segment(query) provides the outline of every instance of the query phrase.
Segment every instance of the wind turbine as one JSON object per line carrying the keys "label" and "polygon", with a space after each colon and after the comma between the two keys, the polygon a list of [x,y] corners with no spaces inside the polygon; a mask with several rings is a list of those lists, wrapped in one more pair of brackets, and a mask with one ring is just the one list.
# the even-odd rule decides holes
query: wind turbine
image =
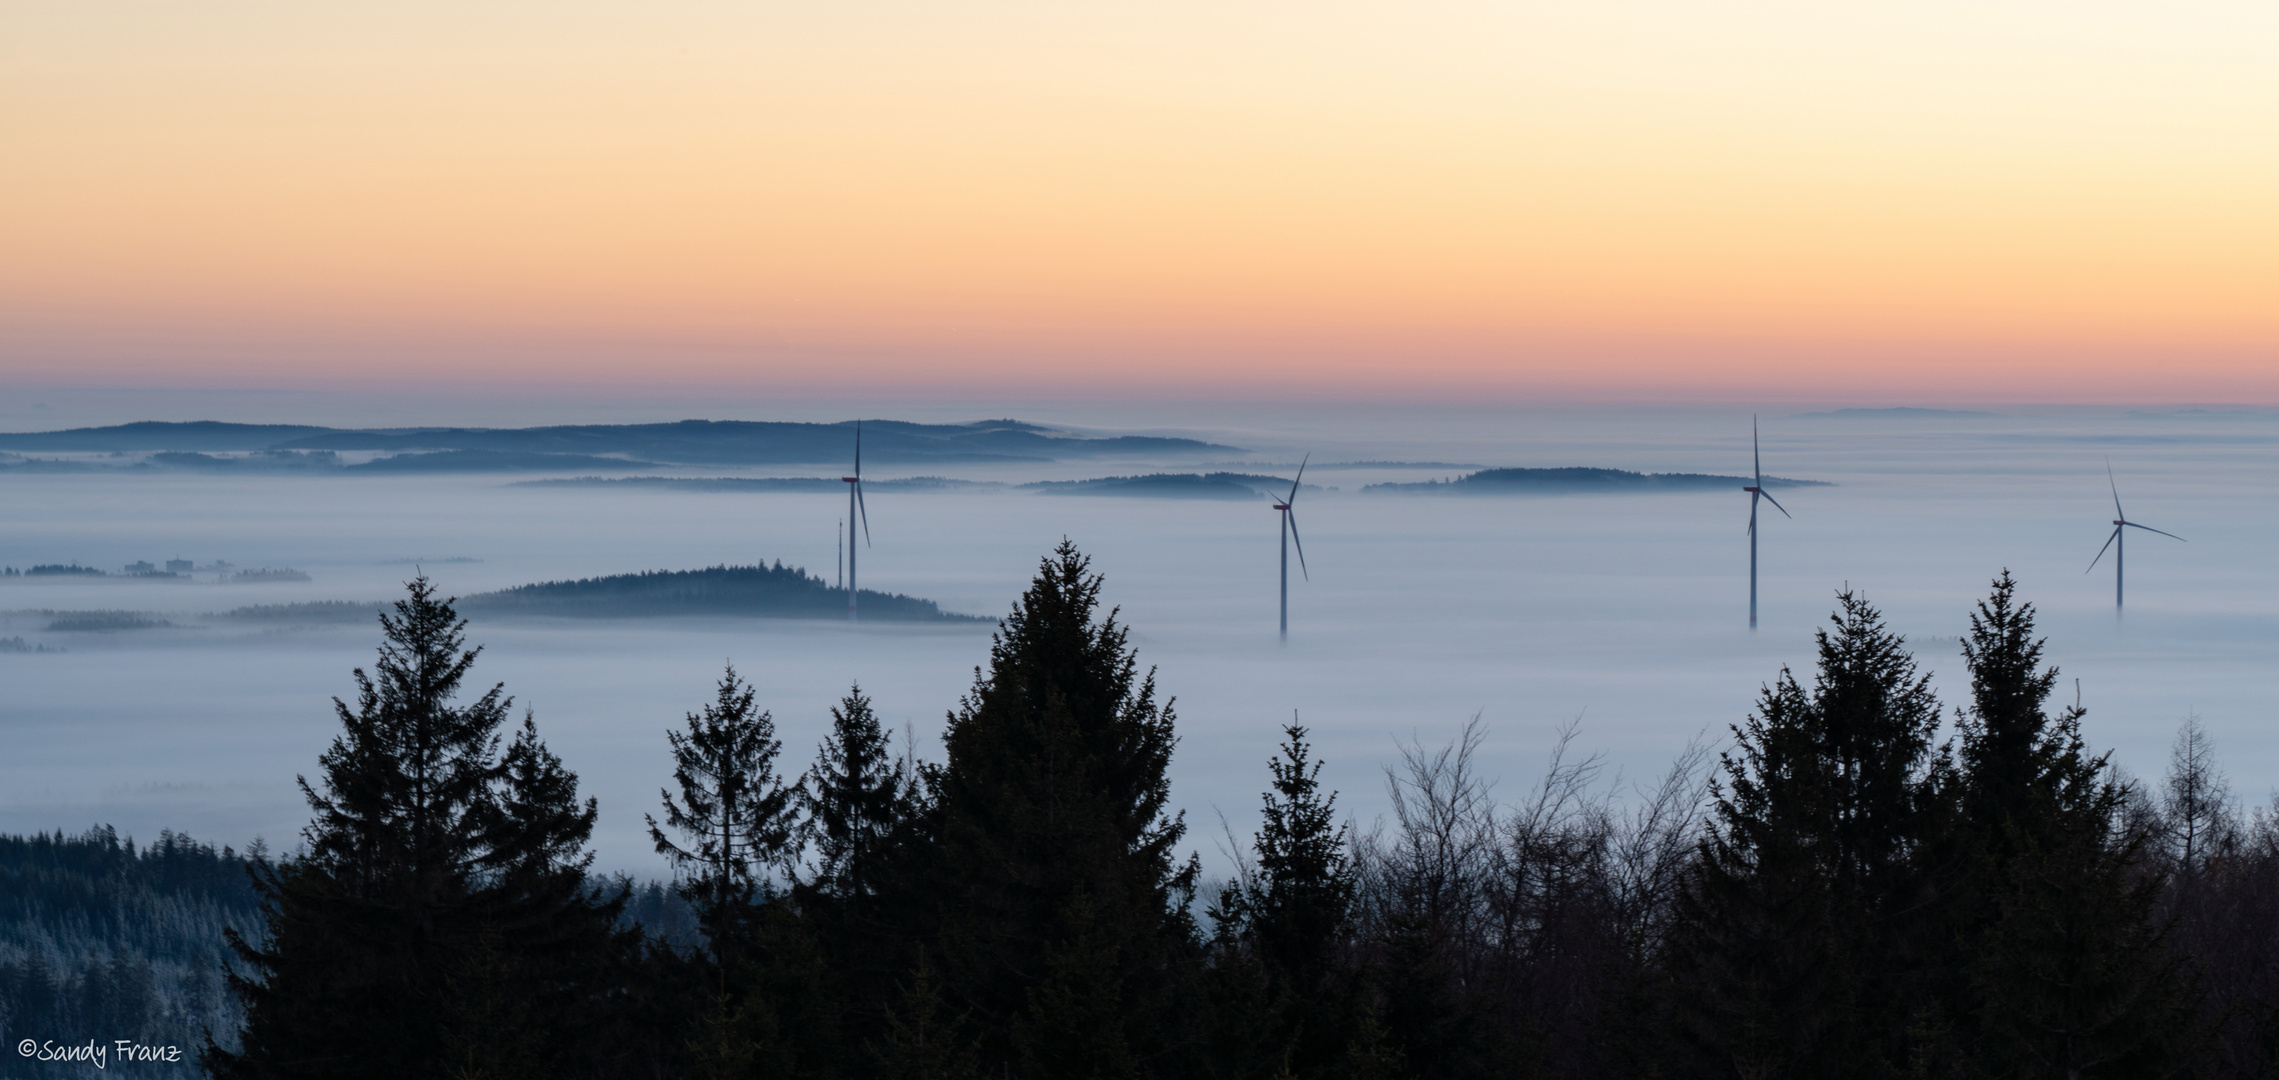
{"label": "wind turbine", "polygon": [[1769,502],[1786,517],[1793,517],[1764,489],[1759,441],[1756,420],[1752,417],[1752,445],[1754,464],[1754,485],[1741,488],[1751,494],[1751,506],[1748,530],[1750,543],[1749,624],[1753,631],[1758,622],[1758,608],[1757,595],[1758,573],[1757,527],[1759,499]]}
{"label": "wind turbine", "polygon": [[843,481],[850,485],[850,506],[847,520],[850,533],[846,547],[846,576],[847,608],[850,621],[857,620],[857,598],[859,594],[856,576],[856,545],[852,544],[851,530],[859,515],[865,543],[869,547],[870,540],[867,527],[867,506],[863,503],[860,472],[860,425],[858,420],[855,427],[854,475],[842,477]]}
{"label": "wind turbine", "polygon": [[1295,525],[1292,504],[1299,488],[1304,468],[1310,459],[1310,451],[1302,460],[1288,497],[1272,506],[1281,515],[1282,535],[1280,566],[1280,639],[1286,643],[1288,622],[1288,592],[1287,571],[1291,544],[1296,541],[1302,573],[1310,581],[1303,554],[1302,543]]}
{"label": "wind turbine", "polygon": [[2183,541],[2181,537],[2127,520],[2118,499],[2117,484],[2108,459],[2108,478],[2116,509],[2116,519],[2112,522],[2114,529],[2085,574],[2094,569],[2108,548],[2112,550],[2116,558],[2115,593],[2117,614],[2122,609],[2125,541],[2123,534],[2126,527],[2133,527]]}

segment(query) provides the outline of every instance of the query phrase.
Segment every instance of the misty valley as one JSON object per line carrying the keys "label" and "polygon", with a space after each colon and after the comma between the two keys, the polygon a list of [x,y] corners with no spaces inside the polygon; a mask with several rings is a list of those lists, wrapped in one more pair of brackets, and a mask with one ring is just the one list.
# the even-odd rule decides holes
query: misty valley
{"label": "misty valley", "polygon": [[[850,424],[701,428],[351,431],[167,424],[1,438],[0,709],[0,1016],[65,1045],[116,1037],[190,1052],[143,1075],[253,1075],[342,1046],[368,1075],[1247,1076],[1687,1075],[1700,1060],[1932,1069],[1941,1060],[2043,1060],[2055,1025],[2107,1062],[2247,1076],[2274,1059],[2266,922],[2279,907],[2274,664],[2271,432],[2262,421],[1897,415],[1774,417],[1753,468],[1746,418],[1684,414],[1607,424],[1549,417],[1529,431],[1089,433],[1024,424],[864,426],[859,467]],[[2190,543],[2130,551],[2125,615],[2096,546],[2108,528],[2107,453],[2130,510]],[[365,463],[444,454],[537,455],[376,470]],[[2094,1002],[2048,992],[2057,962],[2098,988]],[[32,1060],[5,1075],[68,1075],[82,1063]],[[1761,546],[1761,598],[1750,594],[1750,529]],[[1758,486],[1789,516],[1749,517]],[[848,459],[796,456],[828,436]]]}

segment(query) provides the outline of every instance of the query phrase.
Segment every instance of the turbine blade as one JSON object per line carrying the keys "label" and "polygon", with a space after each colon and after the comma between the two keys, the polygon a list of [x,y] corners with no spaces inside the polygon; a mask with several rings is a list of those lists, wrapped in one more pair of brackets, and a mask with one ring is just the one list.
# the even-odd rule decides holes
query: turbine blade
{"label": "turbine blade", "polygon": [[2134,527],[2183,541],[2183,538],[2167,532],[2133,522],[2128,522],[2124,521],[2124,527]]}
{"label": "turbine blade", "polygon": [[1762,484],[1761,447],[1759,439],[1757,418],[1752,416],[1752,443],[1755,483],[1761,490]]}
{"label": "turbine blade", "polygon": [[1284,510],[1285,515],[1291,530],[1292,538],[1295,543],[1301,564],[1301,570],[1305,580],[1310,581],[1310,572],[1307,568],[1303,550],[1302,540],[1299,535],[1294,516],[1294,511]]}
{"label": "turbine blade", "polygon": [[2118,539],[2121,533],[2121,526],[2116,526],[2103,547],[2101,547],[2097,556],[2085,571],[2085,574],[2093,570],[2101,559],[2106,550],[2110,549],[2114,541]]}
{"label": "turbine blade", "polygon": [[2126,521],[2126,516],[2121,507],[2117,492],[2117,482],[2114,478],[2109,458],[2107,459],[2109,482],[2116,508],[2116,517]]}
{"label": "turbine blade", "polygon": [[1293,482],[1289,497],[1284,500],[1286,505],[1294,503],[1294,499],[1302,482],[1303,471],[1310,459],[1310,450],[1301,461],[1301,465]]}
{"label": "turbine blade", "polygon": [[858,419],[855,424],[855,438],[854,471],[856,477],[860,478],[860,422]]}
{"label": "turbine blade", "polygon": [[871,546],[870,536],[867,524],[867,505],[863,499],[862,492],[862,486],[859,480],[853,485],[856,496],[857,505],[864,533],[865,546]]}
{"label": "turbine blade", "polygon": [[1768,493],[1763,493],[1760,488],[1760,493],[1767,502],[1769,502],[1782,512],[1785,517],[1794,518]]}

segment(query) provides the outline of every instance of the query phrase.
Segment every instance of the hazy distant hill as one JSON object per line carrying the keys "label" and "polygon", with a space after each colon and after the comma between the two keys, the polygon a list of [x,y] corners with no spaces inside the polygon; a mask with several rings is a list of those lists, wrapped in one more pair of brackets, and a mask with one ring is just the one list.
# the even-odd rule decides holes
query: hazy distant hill
{"label": "hazy distant hill", "polygon": [[193,451],[168,451],[151,454],[149,461],[153,464],[177,468],[242,471],[281,469],[303,470],[337,468],[341,465],[338,455],[329,451],[300,451],[265,450],[239,456],[220,457]]}
{"label": "hazy distant hill", "polygon": [[555,471],[571,469],[630,469],[655,467],[654,462],[586,455],[486,450],[453,450],[398,454],[347,467],[346,471],[398,473],[425,472]]}
{"label": "hazy distant hill", "polygon": [[1830,411],[1795,414],[1799,418],[1901,419],[1974,418],[1996,417],[2001,414],[1981,411],[1942,409],[1900,406],[1876,408],[1842,408]]}
{"label": "hazy distant hill", "polygon": [[1066,495],[1235,500],[1254,501],[1267,494],[1279,494],[1288,491],[1289,479],[1250,474],[1217,472],[1206,474],[1155,474],[1107,477],[1073,481],[1041,481],[1020,486],[1046,494]]}
{"label": "hazy distant hill", "polygon": [[[442,428],[350,430],[300,426],[150,422],[42,433],[0,434],[0,449],[91,452],[316,450],[385,452],[479,451],[502,454],[556,454],[608,460],[627,458],[682,464],[733,465],[836,462],[852,459],[854,424],[688,420],[659,424],[554,426],[518,429]],[[1218,454],[1237,449],[1191,439],[1144,436],[1092,437],[1009,419],[942,425],[868,419],[863,422],[864,454],[872,462],[1039,461],[1089,457]],[[595,467],[562,459],[563,468]]]}
{"label": "hazy distant hill", "polygon": [[[804,618],[844,618],[846,610],[846,592],[798,568],[784,567],[780,562],[773,566],[716,567],[691,571],[658,571],[535,584],[462,598],[457,607],[469,615],[511,614],[610,618],[711,614]],[[976,617],[943,612],[934,601],[862,589],[859,595],[860,612],[865,619],[904,621],[969,621]]]}
{"label": "hazy distant hill", "polygon": [[122,451],[239,451],[267,449],[294,440],[326,433],[335,429],[298,425],[255,425],[208,421],[186,422],[154,422],[146,421],[106,427],[85,428],[39,433],[0,433],[0,448],[20,450],[95,452]]}
{"label": "hazy distant hill", "polygon": [[[458,598],[457,609],[474,617],[545,616],[592,618],[629,618],[688,615],[721,615],[782,618],[845,618],[846,593],[824,580],[780,563],[770,566],[721,566],[689,571],[656,571],[534,584]],[[212,616],[220,621],[277,625],[313,625],[369,622],[385,606],[377,602],[322,601],[307,603],[248,606]],[[933,601],[864,589],[859,596],[862,617],[869,620],[954,622],[981,621],[978,617],[945,612]]]}
{"label": "hazy distant hill", "polygon": [[[688,478],[657,476],[613,477],[586,476],[582,477],[516,481],[510,487],[630,487],[718,492],[797,492],[846,494],[845,482],[838,477],[696,477]],[[1000,483],[927,476],[888,480],[864,480],[864,487],[871,491],[926,490],[979,487],[1003,487]]]}
{"label": "hazy distant hill", "polygon": [[[1484,470],[1448,481],[1376,483],[1362,488],[1364,492],[1410,492],[1456,494],[1546,494],[1592,492],[1673,492],[1735,489],[1752,483],[1747,477],[1683,473],[1643,473],[1614,469],[1577,467],[1569,468],[1505,468]],[[1765,487],[1829,486],[1826,482],[1772,477],[1765,477]]]}
{"label": "hazy distant hill", "polygon": [[211,617],[227,621],[294,625],[372,623],[385,605],[379,602],[314,601],[295,603],[254,605],[237,608]]}

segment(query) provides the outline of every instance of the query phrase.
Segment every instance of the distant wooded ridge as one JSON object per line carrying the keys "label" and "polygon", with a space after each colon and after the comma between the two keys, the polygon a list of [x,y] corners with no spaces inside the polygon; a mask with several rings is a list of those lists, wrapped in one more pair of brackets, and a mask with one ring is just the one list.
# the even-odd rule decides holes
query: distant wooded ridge
{"label": "distant wooded ridge", "polygon": [[[295,425],[148,422],[37,433],[0,433],[0,451],[132,452],[168,454],[161,464],[190,468],[338,467],[337,452],[376,451],[399,456],[352,468],[391,470],[638,467],[657,463],[729,465],[836,462],[852,458],[855,422],[823,423],[687,420],[670,423],[618,425],[566,425],[514,429],[462,428],[342,429]],[[956,424],[929,424],[884,420],[863,420],[864,453],[875,462],[950,461],[1040,461],[1117,455],[1219,453],[1240,449],[1191,439],[1153,436],[1094,436],[1008,419]],[[211,457],[216,453],[252,454],[248,457]]]}
{"label": "distant wooded ridge", "polygon": [[1900,406],[1896,407],[1868,408],[1854,407],[1826,411],[1795,414],[1797,418],[1894,419],[1986,418],[2001,416],[1994,412]]}
{"label": "distant wooded ridge", "polygon": [[[721,566],[689,571],[656,571],[534,584],[466,597],[457,606],[467,614],[515,614],[606,618],[698,614],[760,615],[802,618],[845,617],[846,591],[797,567],[785,567],[780,561],[772,566]],[[935,601],[864,589],[857,594],[862,618],[870,620],[919,621],[985,621],[981,617],[943,612]]]}
{"label": "distant wooded ridge", "polygon": [[1071,481],[1044,481],[1020,485],[1026,489],[1057,495],[1192,498],[1254,501],[1261,496],[1287,493],[1290,478],[1244,473],[1214,472],[1205,474],[1154,474],[1108,477]]}
{"label": "distant wooded ridge", "polygon": [[[1012,484],[928,476],[891,480],[864,480],[866,488],[873,491],[984,488],[1032,491],[1048,494],[1164,498],[1255,500],[1262,494],[1278,494],[1287,490],[1290,478],[1245,473],[1217,472],[1201,474],[1165,473]],[[801,492],[844,493],[843,481],[833,477],[681,478],[658,476],[622,477],[584,477],[519,481],[513,486],[580,486],[647,487],[674,490],[730,492]]]}
{"label": "distant wooded ridge", "polygon": [[[606,619],[701,615],[783,618],[845,618],[846,591],[799,568],[775,565],[721,566],[685,571],[662,570],[539,583],[467,596],[457,601],[458,610],[477,617],[526,616]],[[377,601],[328,600],[293,603],[250,605],[199,617],[221,623],[312,626],[370,623],[386,605]],[[111,610],[71,611],[44,609],[11,613],[45,619],[47,632],[103,633],[164,629],[193,629],[159,612]],[[943,611],[935,601],[866,589],[859,592],[859,612],[865,621],[928,622],[989,622],[983,617]]]}
{"label": "distant wooded ridge", "polygon": [[[597,486],[651,488],[673,490],[754,493],[792,492],[845,494],[845,481],[836,477],[683,477],[649,476],[617,477],[583,476],[579,477],[516,481],[508,486],[527,487],[582,487]],[[925,490],[977,487],[1004,487],[1001,483],[927,476],[898,479],[864,480],[864,487],[869,491]]]}
{"label": "distant wooded ridge", "polygon": [[[660,570],[538,583],[463,597],[456,606],[469,616],[514,615],[614,618],[686,615],[729,615],[799,618],[844,618],[846,611],[846,591],[799,568],[778,563],[773,565],[721,566],[685,571]],[[254,605],[217,614],[214,618],[239,622],[298,623],[366,622],[385,605],[377,602],[320,601],[311,603]],[[944,612],[935,601],[866,589],[858,593],[862,619],[889,621],[988,621],[975,616]]]}
{"label": "distant wooded ridge", "polygon": [[[1588,492],[1725,490],[1752,484],[1749,477],[1686,473],[1644,473],[1615,469],[1579,467],[1554,468],[1501,468],[1484,470],[1450,480],[1381,483],[1364,486],[1363,492],[1413,492],[1459,494],[1511,494]],[[1765,476],[1765,487],[1832,486],[1829,482]]]}

